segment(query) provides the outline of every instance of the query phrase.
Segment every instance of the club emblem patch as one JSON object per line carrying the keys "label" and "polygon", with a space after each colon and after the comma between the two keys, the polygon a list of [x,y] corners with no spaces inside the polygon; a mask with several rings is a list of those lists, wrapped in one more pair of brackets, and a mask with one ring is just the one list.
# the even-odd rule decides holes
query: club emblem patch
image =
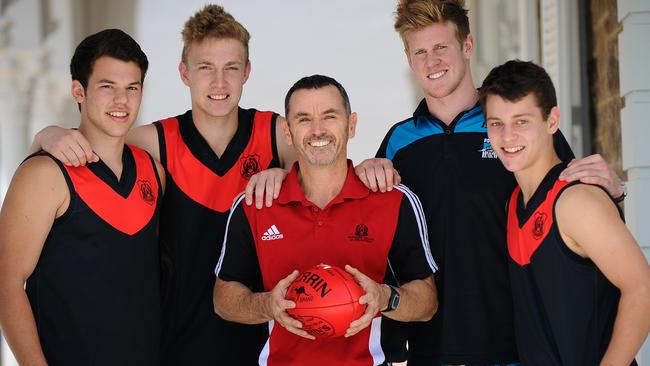
{"label": "club emblem patch", "polygon": [[496,159],[497,157],[496,153],[492,147],[489,138],[484,138],[483,146],[482,149],[481,149],[477,151],[481,153],[481,157],[485,159]]}
{"label": "club emblem patch", "polygon": [[545,225],[547,218],[547,214],[543,212],[537,212],[535,215],[534,223],[533,227],[532,232],[533,237],[537,240],[541,239],[544,236],[545,232]]}
{"label": "club emblem patch", "polygon": [[142,200],[146,203],[150,205],[153,205],[155,201],[155,196],[153,192],[152,186],[148,180],[144,179],[145,180],[138,180],[138,184],[140,189],[140,193]]}
{"label": "club emblem patch", "polygon": [[252,176],[260,171],[259,155],[255,154],[245,156],[240,159],[241,167],[241,175],[246,179],[250,179]]}
{"label": "club emblem patch", "polygon": [[368,226],[362,223],[355,226],[354,235],[347,236],[350,241],[361,241],[365,242],[370,243],[374,241],[374,237],[369,237],[369,231]]}

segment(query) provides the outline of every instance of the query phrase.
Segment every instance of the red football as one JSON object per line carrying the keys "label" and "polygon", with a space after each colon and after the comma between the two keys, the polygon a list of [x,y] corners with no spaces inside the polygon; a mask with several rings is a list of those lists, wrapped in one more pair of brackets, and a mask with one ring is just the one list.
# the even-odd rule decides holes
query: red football
{"label": "red football", "polygon": [[341,268],[323,264],[304,270],[290,286],[285,298],[296,303],[296,308],[286,310],[288,314],[302,323],[304,330],[317,338],[326,338],[343,336],[349,327],[350,322],[359,318],[365,312],[365,305],[359,304],[358,300],[365,292],[350,274]]}

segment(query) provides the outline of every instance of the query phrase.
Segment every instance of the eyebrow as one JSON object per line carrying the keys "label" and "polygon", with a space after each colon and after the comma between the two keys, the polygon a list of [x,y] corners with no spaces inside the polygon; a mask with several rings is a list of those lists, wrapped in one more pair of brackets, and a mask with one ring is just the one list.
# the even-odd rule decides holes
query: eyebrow
{"label": "eyebrow", "polygon": [[[532,113],[519,113],[509,117],[511,118],[528,117],[532,117],[535,115]],[[486,120],[489,119],[499,119],[501,118],[490,116],[486,116]]]}
{"label": "eyebrow", "polygon": [[310,116],[310,114],[305,112],[297,112],[294,116],[295,118],[299,117],[308,116],[306,117]]}
{"label": "eyebrow", "polygon": [[[412,48],[413,52],[416,52],[422,50],[426,51],[429,48],[427,47],[421,47],[417,48]],[[433,45],[434,48],[438,46],[443,46],[448,44],[448,42],[438,42],[434,44]]]}
{"label": "eyebrow", "polygon": [[[110,80],[106,79],[102,79],[98,81],[98,83],[103,84],[110,84],[115,85],[116,83],[117,82]],[[142,82],[140,81],[135,81],[128,84],[129,86],[134,85],[142,85]]]}
{"label": "eyebrow", "polygon": [[[205,60],[201,60],[196,62],[196,65],[209,65],[214,66],[215,64],[216,63],[209,61]],[[229,61],[225,63],[226,66],[237,65],[243,65],[244,63],[245,62],[237,61]]]}

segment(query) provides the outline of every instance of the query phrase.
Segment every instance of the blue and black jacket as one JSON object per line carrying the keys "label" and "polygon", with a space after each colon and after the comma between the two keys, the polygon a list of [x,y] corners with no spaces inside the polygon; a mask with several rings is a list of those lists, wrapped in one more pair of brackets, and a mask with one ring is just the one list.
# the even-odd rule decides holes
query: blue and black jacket
{"label": "blue and black jacket", "polygon": [[[392,334],[390,338],[383,338],[384,349],[389,351],[388,360],[399,361],[406,357],[405,344],[407,337],[409,346],[409,366],[421,364],[510,363],[518,360],[514,336],[513,309],[508,270],[506,239],[506,203],[516,184],[513,174],[504,168],[491,147],[482,108],[479,104],[461,113],[448,126],[429,113],[426,100],[422,100],[412,117],[394,125],[387,134],[376,156],[390,159],[402,177],[402,182],[420,197],[427,220],[429,240],[433,256],[440,268],[435,277],[440,302],[438,312],[431,321],[411,323],[407,327],[384,318],[383,326],[392,328],[398,326],[402,331],[384,329],[382,335]],[[573,159],[573,153],[560,132],[556,136],[556,149],[562,160]]]}

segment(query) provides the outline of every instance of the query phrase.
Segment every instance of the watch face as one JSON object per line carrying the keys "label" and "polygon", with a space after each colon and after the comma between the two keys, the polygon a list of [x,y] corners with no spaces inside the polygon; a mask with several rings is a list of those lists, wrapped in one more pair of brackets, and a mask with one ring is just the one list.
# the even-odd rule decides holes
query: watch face
{"label": "watch face", "polygon": [[396,288],[390,286],[391,288],[391,294],[389,300],[388,307],[387,311],[391,311],[396,309],[399,306],[400,302],[400,296]]}
{"label": "watch face", "polygon": [[396,310],[400,303],[400,297],[398,293],[397,295],[392,298],[391,297],[391,302],[390,306],[391,310]]}

